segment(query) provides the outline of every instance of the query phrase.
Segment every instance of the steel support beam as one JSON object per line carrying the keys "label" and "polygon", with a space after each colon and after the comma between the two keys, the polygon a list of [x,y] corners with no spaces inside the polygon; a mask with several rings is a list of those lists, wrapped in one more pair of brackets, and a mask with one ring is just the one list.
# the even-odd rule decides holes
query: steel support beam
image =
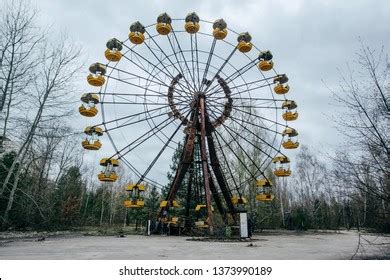
{"label": "steel support beam", "polygon": [[206,126],[205,101],[204,96],[200,96],[199,101],[200,121],[201,143],[201,148],[200,146],[203,172],[203,176],[205,191],[206,204],[208,217],[207,220],[209,227],[209,231],[211,235],[214,233],[214,225],[212,207],[210,184],[210,176],[208,166],[207,158],[206,137]]}

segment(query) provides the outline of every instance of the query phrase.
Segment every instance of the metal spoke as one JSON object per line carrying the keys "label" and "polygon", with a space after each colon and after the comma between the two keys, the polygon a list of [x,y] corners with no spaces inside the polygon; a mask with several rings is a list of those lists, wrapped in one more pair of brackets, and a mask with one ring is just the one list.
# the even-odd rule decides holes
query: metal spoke
{"label": "metal spoke", "polygon": [[216,39],[214,38],[211,46],[208,58],[206,64],[205,70],[203,74],[202,83],[200,90],[201,92],[203,88],[203,87],[205,83],[203,82],[206,80],[208,71],[209,69],[210,63],[213,56],[214,51],[216,43]]}
{"label": "metal spoke", "polygon": [[[187,63],[187,59],[185,57],[180,44],[177,38],[174,28],[172,28],[172,32],[173,36],[174,37],[178,47],[179,48],[179,52],[183,58],[185,64],[187,68],[189,74],[193,82],[192,87],[194,91],[196,91],[194,75],[193,77],[190,69]],[[167,36],[169,40],[170,42],[170,40],[169,36]],[[184,75],[184,72],[183,73]]]}
{"label": "metal spoke", "polygon": [[[186,80],[184,73],[177,68],[176,65],[164,51],[160,46],[154,39],[155,38],[151,37],[152,40],[155,44],[165,56],[166,59],[168,59],[173,67],[180,73],[182,73],[187,85],[189,90],[194,90],[194,88],[190,86],[192,85]],[[173,51],[176,57],[176,53],[174,49],[173,50]],[[146,32],[150,37],[150,35],[147,30]]]}
{"label": "metal spoke", "polygon": [[[167,147],[179,130],[182,126],[183,124],[182,122],[176,129],[174,132],[168,140],[164,145],[157,155],[150,164],[146,170],[142,175],[136,184],[137,185],[141,183],[150,171],[160,157]],[[186,117],[188,117],[192,111],[193,110],[190,110],[187,115]]]}
{"label": "metal spoke", "polygon": [[[169,77],[170,79],[174,79],[175,75],[172,74],[167,68],[167,67],[162,64],[164,66],[162,70],[158,65],[151,62],[151,61],[135,51],[133,50],[135,49],[131,48],[124,44],[124,46],[128,48],[131,52],[141,58],[150,65],[153,66],[153,69],[157,69],[159,71],[158,74],[162,73]],[[150,51],[157,60],[157,61],[161,61],[160,60],[150,47],[148,44],[145,44]],[[150,72],[142,67],[140,67],[137,63],[136,66],[141,68],[145,73],[149,73]],[[186,90],[188,91],[191,89],[187,87]],[[127,58],[128,60],[132,61],[131,59]],[[184,91],[185,91],[183,88],[181,89]],[[162,71],[165,70],[166,72]]]}

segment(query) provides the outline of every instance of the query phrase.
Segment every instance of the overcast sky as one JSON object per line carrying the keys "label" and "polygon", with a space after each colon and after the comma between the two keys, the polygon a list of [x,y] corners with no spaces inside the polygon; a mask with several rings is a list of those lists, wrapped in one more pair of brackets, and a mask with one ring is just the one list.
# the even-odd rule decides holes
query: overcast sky
{"label": "overcast sky", "polygon": [[[374,1],[369,0],[359,1],[255,1],[187,1],[179,0],[151,1],[145,0],[141,1],[97,0],[90,1],[70,0],[35,0],[43,24],[53,24],[53,32],[62,31],[67,32],[75,42],[82,46],[87,64],[104,59],[103,53],[107,39],[114,37],[126,38],[130,24],[138,19],[146,25],[154,23],[159,13],[166,12],[173,18],[184,18],[188,12],[195,11],[203,19],[212,21],[219,18],[224,18],[231,29],[238,31],[249,31],[253,38],[252,42],[261,49],[271,49],[279,70],[288,74],[290,79],[291,93],[299,106],[299,121],[293,124],[300,133],[300,142],[320,151],[327,147],[339,144],[340,138],[331,120],[334,109],[331,105],[332,95],[327,86],[336,90],[340,80],[337,68],[344,69],[347,62],[352,63],[359,48],[359,37],[373,48],[379,49],[383,45],[387,51],[390,45],[390,0]],[[86,66],[84,75],[88,75]]]}

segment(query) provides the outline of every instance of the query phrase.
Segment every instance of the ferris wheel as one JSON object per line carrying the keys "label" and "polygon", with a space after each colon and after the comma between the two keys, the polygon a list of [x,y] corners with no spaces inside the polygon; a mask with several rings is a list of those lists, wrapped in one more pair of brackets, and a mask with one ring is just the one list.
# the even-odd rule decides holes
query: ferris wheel
{"label": "ferris wheel", "polygon": [[291,175],[290,161],[285,152],[298,147],[298,132],[289,124],[298,118],[297,103],[288,97],[289,88],[287,75],[276,72],[272,53],[267,50],[260,50],[253,44],[251,35],[247,32],[238,33],[228,28],[223,18],[212,22],[200,19],[196,13],[189,13],[185,19],[172,19],[167,13],[158,16],[156,23],[147,26],[137,21],[131,25],[128,37],[124,39],[113,38],[107,41],[105,55],[107,62],[93,63],[89,68],[88,82],[94,89],[82,95],[79,113],[88,118],[100,115],[101,120],[84,129],[86,137],[81,146],[88,150],[98,150],[105,147],[98,138],[105,137],[111,142],[113,152],[99,161],[103,169],[97,178],[103,182],[115,182],[118,177],[116,169],[120,164],[126,166],[136,179],[134,184],[128,185],[129,199],[125,201],[125,207],[136,208],[145,206],[142,196],[146,183],[163,187],[163,178],[168,170],[172,153],[180,147],[180,156],[175,175],[170,179],[167,197],[160,204],[162,217],[173,224],[179,222],[177,217],[167,217],[169,210],[180,206],[175,197],[181,188],[188,194],[185,203],[187,216],[193,206],[196,213],[205,212],[206,219],[194,222],[196,226],[209,228],[213,226],[213,204],[225,221],[242,210],[247,201],[243,194],[246,187],[252,184],[258,191],[255,199],[262,201],[271,201],[275,197],[272,193],[272,177],[287,177]]}

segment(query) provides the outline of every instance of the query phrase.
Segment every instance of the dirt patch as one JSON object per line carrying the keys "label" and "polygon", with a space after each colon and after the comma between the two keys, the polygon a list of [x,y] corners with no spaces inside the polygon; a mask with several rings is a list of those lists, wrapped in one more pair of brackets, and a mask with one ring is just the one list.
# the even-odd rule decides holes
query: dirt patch
{"label": "dirt patch", "polygon": [[239,239],[241,238],[221,238],[203,237],[195,237],[186,239],[188,241],[192,241],[209,242],[213,242],[232,243],[249,243],[259,241],[267,241],[267,239],[249,238]]}

